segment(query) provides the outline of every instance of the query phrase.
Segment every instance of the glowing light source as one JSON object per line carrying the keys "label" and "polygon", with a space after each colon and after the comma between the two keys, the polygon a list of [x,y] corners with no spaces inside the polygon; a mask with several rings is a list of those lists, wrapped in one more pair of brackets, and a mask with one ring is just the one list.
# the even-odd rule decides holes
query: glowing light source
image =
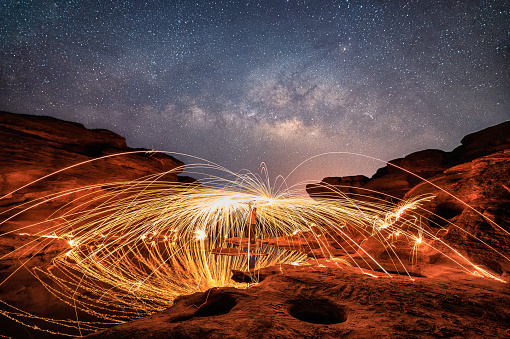
{"label": "glowing light source", "polygon": [[[309,259],[332,258],[331,263],[339,267],[347,265],[346,260],[334,258],[339,250],[348,258],[354,252],[363,260],[372,259],[360,244],[370,236],[392,252],[398,242],[394,239],[412,244],[412,254],[416,256],[417,246],[428,246],[429,240],[440,241],[435,232],[429,231],[418,212],[422,203],[431,197],[419,197],[393,205],[385,201],[357,200],[337,195],[335,199],[312,199],[291,189],[277,189],[266,180],[250,173],[235,174],[210,164],[188,165],[188,172],[198,171],[202,179],[200,184],[185,185],[160,180],[163,174],[157,174],[134,182],[102,184],[102,195],[80,197],[62,216],[54,219],[59,223],[44,232],[52,235],[31,235],[43,238],[65,239],[71,247],[53,259],[51,269],[35,268],[34,274],[49,291],[60,299],[76,308],[102,318],[110,325],[141,317],[168,308],[177,296],[220,286],[246,287],[246,284],[231,280],[232,270],[257,270],[268,266],[290,264],[296,266],[310,265]],[[487,277],[498,278],[476,266],[456,252],[463,261],[457,263],[469,272]],[[63,326],[89,332],[102,327],[99,323],[78,322],[62,322]],[[257,225],[255,230],[249,229],[247,222],[250,206],[257,207]],[[89,190],[92,186],[50,196],[46,200]],[[214,175],[203,175],[205,170],[222,170],[225,177]],[[386,270],[380,264],[373,260],[378,269]],[[252,244],[248,240],[248,236],[255,238]],[[256,284],[256,274],[252,274],[253,280]],[[48,279],[58,287],[48,284]],[[26,316],[20,311],[19,318]],[[325,267],[321,262],[317,267]],[[361,270],[365,274],[376,276]]]}
{"label": "glowing light source", "polygon": [[207,236],[207,235],[204,230],[200,230],[200,229],[195,231],[195,238],[199,240],[202,240],[206,238]]}

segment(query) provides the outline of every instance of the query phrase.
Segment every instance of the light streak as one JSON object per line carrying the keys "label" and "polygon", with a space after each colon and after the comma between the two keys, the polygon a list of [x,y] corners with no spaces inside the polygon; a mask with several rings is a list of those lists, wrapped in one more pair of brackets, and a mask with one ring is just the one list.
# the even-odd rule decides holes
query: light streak
{"label": "light streak", "polygon": [[[237,283],[231,279],[233,270],[256,272],[265,267],[279,265],[281,270],[285,270],[285,264],[296,266],[310,265],[310,259],[325,258],[337,266],[357,265],[363,274],[378,277],[368,272],[351,256],[355,252],[365,264],[372,261],[389,276],[388,267],[383,267],[361,247],[361,243],[370,236],[390,251],[394,251],[397,238],[410,245],[413,259],[417,254],[418,246],[431,246],[432,241],[441,242],[420,215],[420,206],[432,197],[419,197],[393,205],[385,201],[378,202],[338,195],[333,199],[313,199],[281,184],[272,186],[267,177],[263,179],[249,172],[236,174],[208,162],[187,165],[188,172],[200,174],[201,184],[181,184],[160,180],[164,175],[172,172],[159,173],[136,181],[94,185],[51,195],[26,206],[18,215],[48,201],[75,194],[82,195],[51,220],[58,224],[31,236],[55,241],[62,238],[71,246],[51,260],[51,269],[35,267],[34,275],[53,295],[76,309],[103,319],[103,323],[90,323],[79,321],[43,320],[69,328],[64,334],[74,336],[155,313],[171,306],[176,297],[221,286],[247,287],[247,283]],[[454,250],[458,258],[455,262],[469,273],[500,280],[489,272],[473,264]],[[256,207],[258,220],[254,243],[250,245],[247,219],[251,206]],[[18,310],[8,314],[10,318],[20,319],[26,316],[26,312]],[[97,187],[103,188],[102,193],[86,193]],[[251,274],[253,280],[250,284],[257,283],[257,274]],[[221,172],[221,175],[208,174],[203,171]],[[317,261],[317,267],[329,267]],[[339,248],[342,253],[342,258],[337,258]]]}
{"label": "light streak", "polygon": [[204,230],[196,230],[195,233],[195,238],[199,240],[204,240],[207,236],[207,235]]}

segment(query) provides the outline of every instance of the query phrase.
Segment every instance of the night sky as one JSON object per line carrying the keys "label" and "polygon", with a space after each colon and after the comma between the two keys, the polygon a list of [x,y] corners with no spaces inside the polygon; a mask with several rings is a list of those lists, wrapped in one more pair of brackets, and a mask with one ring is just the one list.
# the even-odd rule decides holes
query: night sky
{"label": "night sky", "polygon": [[[360,153],[387,161],[425,148],[454,149],[464,135],[508,120],[510,115],[510,6],[507,0],[463,1],[354,1],[283,0],[253,1],[18,1],[0,0],[0,110],[18,113],[45,115],[82,123],[88,128],[106,128],[125,136],[129,146],[187,153],[208,159],[235,171],[245,168],[257,173],[262,161],[268,165],[271,176],[288,173],[303,160],[321,153],[335,151]],[[357,174],[371,175],[384,164],[353,156],[325,156],[306,163],[290,181]]]}

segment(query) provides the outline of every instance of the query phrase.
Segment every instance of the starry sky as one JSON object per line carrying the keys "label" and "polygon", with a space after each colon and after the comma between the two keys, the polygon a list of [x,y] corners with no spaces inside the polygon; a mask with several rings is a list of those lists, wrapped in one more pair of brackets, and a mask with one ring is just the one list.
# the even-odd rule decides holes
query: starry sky
{"label": "starry sky", "polygon": [[[507,0],[453,1],[348,0],[328,1],[307,0],[165,1],[92,1],[0,0],[0,110],[18,113],[46,115],[82,123],[88,128],[106,128],[125,136],[129,146],[186,153],[213,161],[233,171],[247,169],[258,173],[262,162],[267,164],[271,177],[287,174],[304,160],[325,152],[347,152],[358,153],[388,161],[427,148],[454,149],[464,135],[510,119],[510,5]],[[317,180],[327,176],[372,175],[383,163],[352,155],[331,155],[315,158],[299,168],[288,181]],[[186,163],[193,160],[181,157]]]}

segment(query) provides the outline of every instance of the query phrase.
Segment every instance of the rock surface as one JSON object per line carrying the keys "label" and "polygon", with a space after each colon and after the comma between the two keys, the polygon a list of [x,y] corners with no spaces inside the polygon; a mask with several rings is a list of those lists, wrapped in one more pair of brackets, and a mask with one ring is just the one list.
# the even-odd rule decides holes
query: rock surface
{"label": "rock surface", "polygon": [[437,196],[423,207],[433,212],[431,226],[445,226],[448,231],[443,240],[460,250],[475,262],[484,265],[497,274],[508,274],[510,270],[510,262],[494,251],[496,251],[508,258],[510,251],[510,191],[506,189],[510,181],[510,148],[446,169],[442,174],[429,179],[431,183],[424,182],[417,185],[407,192],[404,199],[422,194],[433,194]]}
{"label": "rock surface", "polygon": [[[51,266],[53,256],[69,251],[70,245],[67,240],[52,238],[50,227],[64,221],[58,216],[66,210],[66,204],[86,194],[91,198],[108,190],[106,183],[129,181],[172,170],[173,173],[162,176],[161,180],[190,184],[194,182],[194,178],[177,176],[184,164],[171,156],[146,150],[129,148],[124,138],[110,131],[86,129],[83,125],[47,117],[0,112],[0,300],[18,306],[25,311],[47,317],[70,317],[75,311],[51,294],[34,276],[33,267],[43,268]],[[0,320],[0,336],[37,338],[54,337],[43,332],[34,331],[11,321],[2,316]],[[91,185],[95,187],[54,199],[50,195]],[[48,177],[27,187],[21,188],[33,181],[57,171],[82,162],[86,163]],[[36,206],[16,217],[22,203],[29,203],[23,207]],[[48,280],[46,284],[55,289],[55,283]],[[0,312],[10,309],[3,303]],[[120,156],[110,156],[118,153],[131,153]],[[41,199],[32,204],[28,202],[34,199]],[[85,320],[88,315],[79,315]],[[46,222],[47,217],[55,220]]]}
{"label": "rock surface", "polygon": [[426,150],[413,153],[403,158],[390,161],[388,165],[378,170],[375,175],[364,183],[357,181],[350,187],[346,183],[357,177],[333,178],[326,178],[320,183],[306,186],[308,193],[314,198],[334,198],[344,194],[356,198],[367,199],[396,201],[400,199],[408,199],[421,195],[432,194],[436,197],[423,206],[426,216],[430,218],[429,227],[437,230],[446,226],[443,240],[457,249],[477,263],[481,264],[496,274],[508,275],[510,271],[510,122],[506,122],[466,136],[461,140],[462,145],[450,152],[435,150]]}
{"label": "rock surface", "polygon": [[279,338],[380,338],[497,337],[501,338],[510,336],[509,328],[510,314],[507,304],[510,300],[508,284],[498,283],[453,270],[445,272],[440,276],[410,279],[401,275],[391,278],[369,270],[370,275],[361,274],[358,269],[346,267],[340,268],[323,260],[320,265],[300,267],[288,266],[261,272],[267,277],[260,284],[246,289],[222,288],[182,297],[175,302],[174,306],[160,313],[89,335],[88,338]]}
{"label": "rock surface", "polygon": [[[59,192],[95,184],[97,186],[81,193],[70,194],[55,201],[48,201],[28,213],[23,213],[23,219],[17,218],[0,225],[0,231],[7,231],[24,226],[32,221],[45,214],[47,216],[58,209],[57,205],[62,206],[84,194],[93,191],[101,192],[100,184],[133,180],[178,168],[184,165],[181,161],[167,155],[146,150],[129,148],[124,138],[110,131],[86,129],[83,125],[43,116],[35,116],[0,112],[0,214],[14,205]],[[49,174],[81,162],[88,162],[53,175],[28,187],[17,190],[27,184]],[[161,178],[167,181],[178,182],[177,174],[183,171],[178,170]],[[107,157],[115,154],[137,151],[139,152],[118,156]],[[14,214],[16,210],[1,215],[6,218]],[[105,156],[108,158],[98,159]]]}

